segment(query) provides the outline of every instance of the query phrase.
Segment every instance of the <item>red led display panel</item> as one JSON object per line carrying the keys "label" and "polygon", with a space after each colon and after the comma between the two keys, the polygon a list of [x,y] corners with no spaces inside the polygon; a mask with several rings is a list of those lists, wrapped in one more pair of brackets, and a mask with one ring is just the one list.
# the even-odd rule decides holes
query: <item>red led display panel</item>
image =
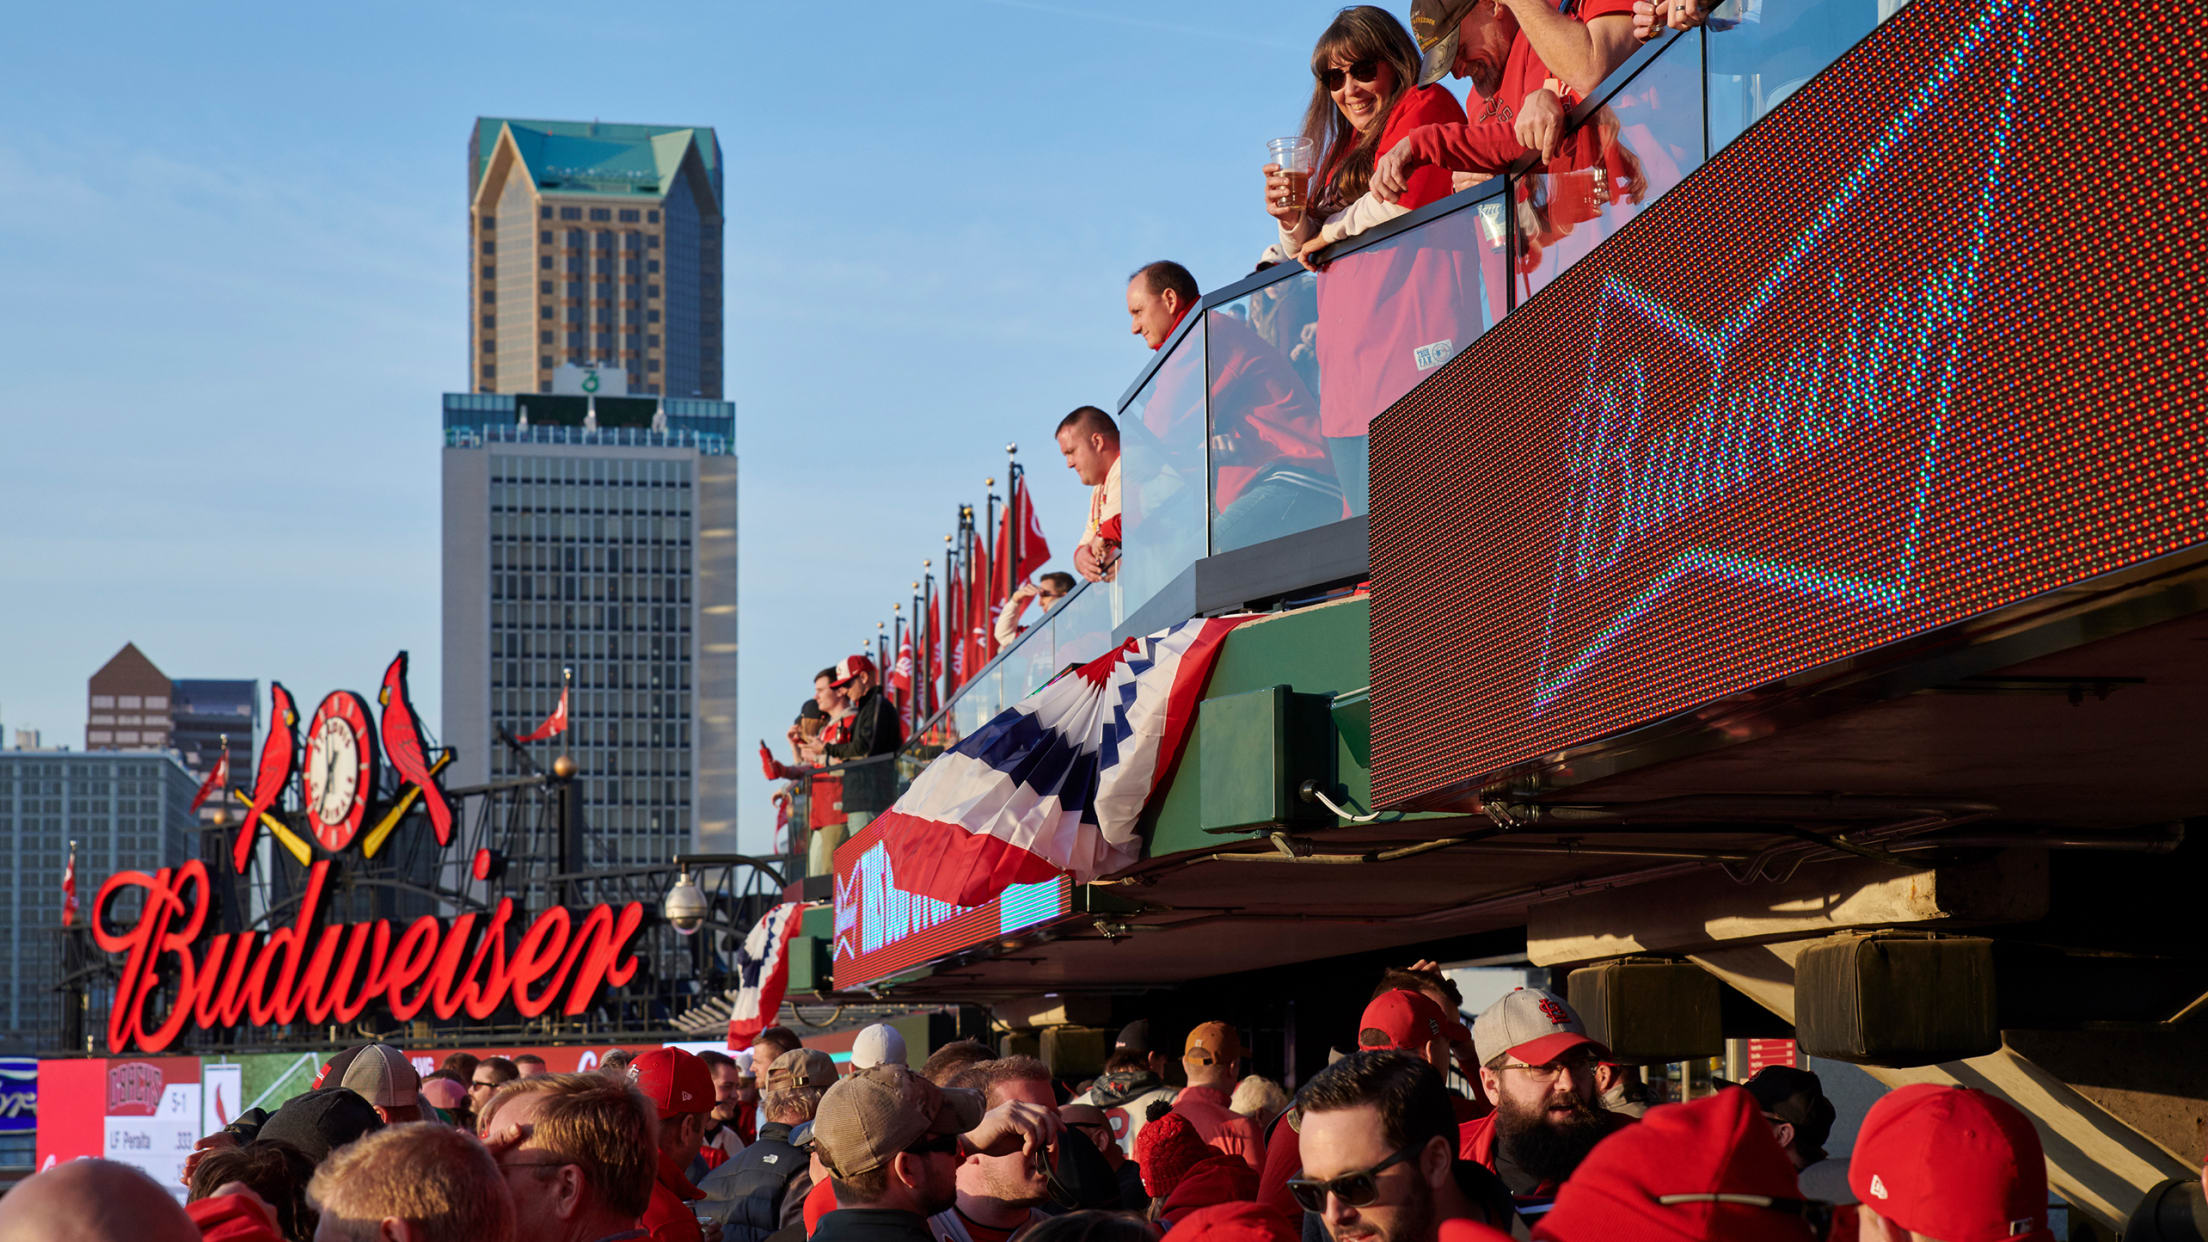
{"label": "red led display panel", "polygon": [[1371,433],[1375,799],[1384,806],[1448,805],[1512,768],[1766,683],[2199,543],[2208,536],[2201,257],[2192,203],[2152,169],[2160,121],[2098,107],[2111,55],[2164,56],[2191,37],[2183,12],[2128,10],[2115,22],[2039,0],[1918,0],[1389,411]]}
{"label": "red led display panel", "polygon": [[1062,875],[1040,883],[1010,886],[1000,897],[977,906],[957,906],[899,888],[883,839],[884,826],[879,820],[859,832],[835,851],[833,977],[837,990],[857,988],[962,951],[999,940],[1072,913],[1072,880]]}

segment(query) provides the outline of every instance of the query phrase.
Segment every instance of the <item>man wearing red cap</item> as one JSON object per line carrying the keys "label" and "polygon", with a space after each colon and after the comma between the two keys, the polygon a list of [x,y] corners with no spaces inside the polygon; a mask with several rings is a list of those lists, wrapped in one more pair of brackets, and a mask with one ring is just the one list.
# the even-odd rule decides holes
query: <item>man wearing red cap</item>
{"label": "man wearing red cap", "polygon": [[660,1048],[638,1055],[628,1068],[628,1078],[654,1106],[659,1119],[658,1172],[648,1207],[637,1223],[648,1231],[651,1242],[704,1242],[698,1220],[688,1203],[704,1197],[683,1172],[698,1151],[707,1118],[717,1099],[711,1075],[702,1059],[682,1049]]}
{"label": "man wearing red cap", "polygon": [[[840,661],[832,684],[848,704],[852,713],[840,738],[825,745],[828,762],[846,764],[859,760],[893,754],[903,741],[897,709],[880,690],[878,671],[870,657],[857,653]],[[843,804],[848,817],[847,832],[856,833],[895,800],[895,765],[883,761],[846,769],[843,782]]]}
{"label": "man wearing red cap", "polygon": [[1934,1238],[1949,1242],[2052,1242],[2047,1220],[2048,1192],[2043,1149],[2039,1136],[2025,1115],[2002,1099],[1978,1090],[1916,1083],[1890,1092],[1869,1110],[1859,1130],[1850,1164],[1849,1183],[1861,1204],[1856,1218],[1862,1242],[1906,1242]]}
{"label": "man wearing red cap", "polygon": [[1493,1170],[1516,1196],[1520,1215],[1532,1218],[1546,1210],[1558,1188],[1598,1142],[1632,1120],[1600,1109],[1594,1078],[1595,1065],[1608,1051],[1586,1035],[1580,1019],[1561,998],[1542,990],[1520,988],[1503,996],[1476,1017],[1472,1030],[1484,1090],[1495,1103],[1495,1112],[1462,1127],[1460,1156]]}

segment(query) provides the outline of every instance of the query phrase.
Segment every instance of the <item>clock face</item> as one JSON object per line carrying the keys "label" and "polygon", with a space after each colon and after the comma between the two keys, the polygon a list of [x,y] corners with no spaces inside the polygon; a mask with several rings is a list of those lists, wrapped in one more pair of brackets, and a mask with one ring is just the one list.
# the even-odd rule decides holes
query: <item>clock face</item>
{"label": "clock face", "polygon": [[374,784],[377,762],[375,737],[365,701],[358,694],[342,691],[329,694],[318,708],[306,733],[302,780],[306,821],[320,845],[335,853],[349,845],[360,828]]}

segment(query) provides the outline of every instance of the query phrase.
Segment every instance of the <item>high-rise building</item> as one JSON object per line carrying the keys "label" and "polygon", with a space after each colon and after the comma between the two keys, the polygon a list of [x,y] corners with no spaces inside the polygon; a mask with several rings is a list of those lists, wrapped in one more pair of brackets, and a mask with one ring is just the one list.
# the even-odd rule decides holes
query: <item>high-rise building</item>
{"label": "high-rise building", "polygon": [[0,893],[0,913],[0,1043],[15,1051],[57,1050],[62,1030],[62,998],[54,991],[61,978],[59,931],[63,909],[62,883],[71,840],[77,843],[79,918],[89,918],[101,883],[115,872],[181,865],[196,854],[196,834],[188,808],[196,784],[173,754],[136,752],[0,751]]}
{"label": "high-rise building", "polygon": [[553,391],[553,372],[563,364],[620,368],[628,374],[631,393],[717,400],[723,395],[722,259],[723,211],[721,152],[712,128],[478,118],[469,141],[470,384],[475,392],[528,394]]}
{"label": "high-rise building", "polygon": [[[177,679],[171,684],[171,741],[195,782],[203,781],[216,765],[227,741],[233,786],[248,787],[257,756],[256,741],[260,702],[258,682],[250,679]],[[212,820],[220,807],[231,814],[226,793],[211,798],[201,811],[201,819]]]}
{"label": "high-rise building", "polygon": [[[442,740],[459,751],[447,784],[465,786],[527,773],[530,767],[496,732],[527,735],[555,709],[567,669],[571,675],[568,731],[525,749],[539,768],[569,754],[580,767],[588,832],[576,868],[663,864],[677,852],[734,850],[737,800],[737,471],[732,404],[694,399],[448,394],[444,397]],[[533,860],[553,860],[556,841],[532,844]]]}
{"label": "high-rise building", "polygon": [[89,679],[85,750],[165,750],[170,744],[172,682],[132,643],[128,643]]}

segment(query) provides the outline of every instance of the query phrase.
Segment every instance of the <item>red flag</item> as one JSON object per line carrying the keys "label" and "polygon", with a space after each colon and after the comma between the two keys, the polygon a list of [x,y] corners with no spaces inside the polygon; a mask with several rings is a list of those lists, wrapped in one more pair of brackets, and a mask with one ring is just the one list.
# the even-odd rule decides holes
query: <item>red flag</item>
{"label": "red flag", "polygon": [[970,580],[968,618],[969,665],[977,674],[993,653],[992,632],[997,599],[991,552],[983,540],[981,531],[976,531],[972,539],[969,558]]}
{"label": "red flag", "polygon": [[79,910],[76,880],[76,856],[74,843],[72,842],[62,883],[63,900],[62,923],[64,927],[73,926]]}
{"label": "red flag", "polygon": [[918,697],[912,693],[915,667],[915,654],[912,634],[909,629],[902,636],[896,659],[891,668],[888,683],[893,699],[899,704],[901,717],[908,737],[915,723],[915,705]]}
{"label": "red flag", "polygon": [[568,689],[564,684],[558,702],[554,710],[536,730],[516,740],[525,743],[545,740],[555,735],[565,731],[568,725]]}
{"label": "red flag", "polygon": [[1010,558],[1015,519],[1019,522],[1019,558],[1010,576],[1013,586],[1026,581],[1049,561],[1050,550],[1023,478],[1015,489],[1012,499],[1001,518],[997,539],[997,555],[1000,562]]}
{"label": "red flag", "polygon": [[221,755],[197,791],[189,807],[189,812],[195,815],[210,796],[220,797],[229,780],[229,759],[226,739]]}

